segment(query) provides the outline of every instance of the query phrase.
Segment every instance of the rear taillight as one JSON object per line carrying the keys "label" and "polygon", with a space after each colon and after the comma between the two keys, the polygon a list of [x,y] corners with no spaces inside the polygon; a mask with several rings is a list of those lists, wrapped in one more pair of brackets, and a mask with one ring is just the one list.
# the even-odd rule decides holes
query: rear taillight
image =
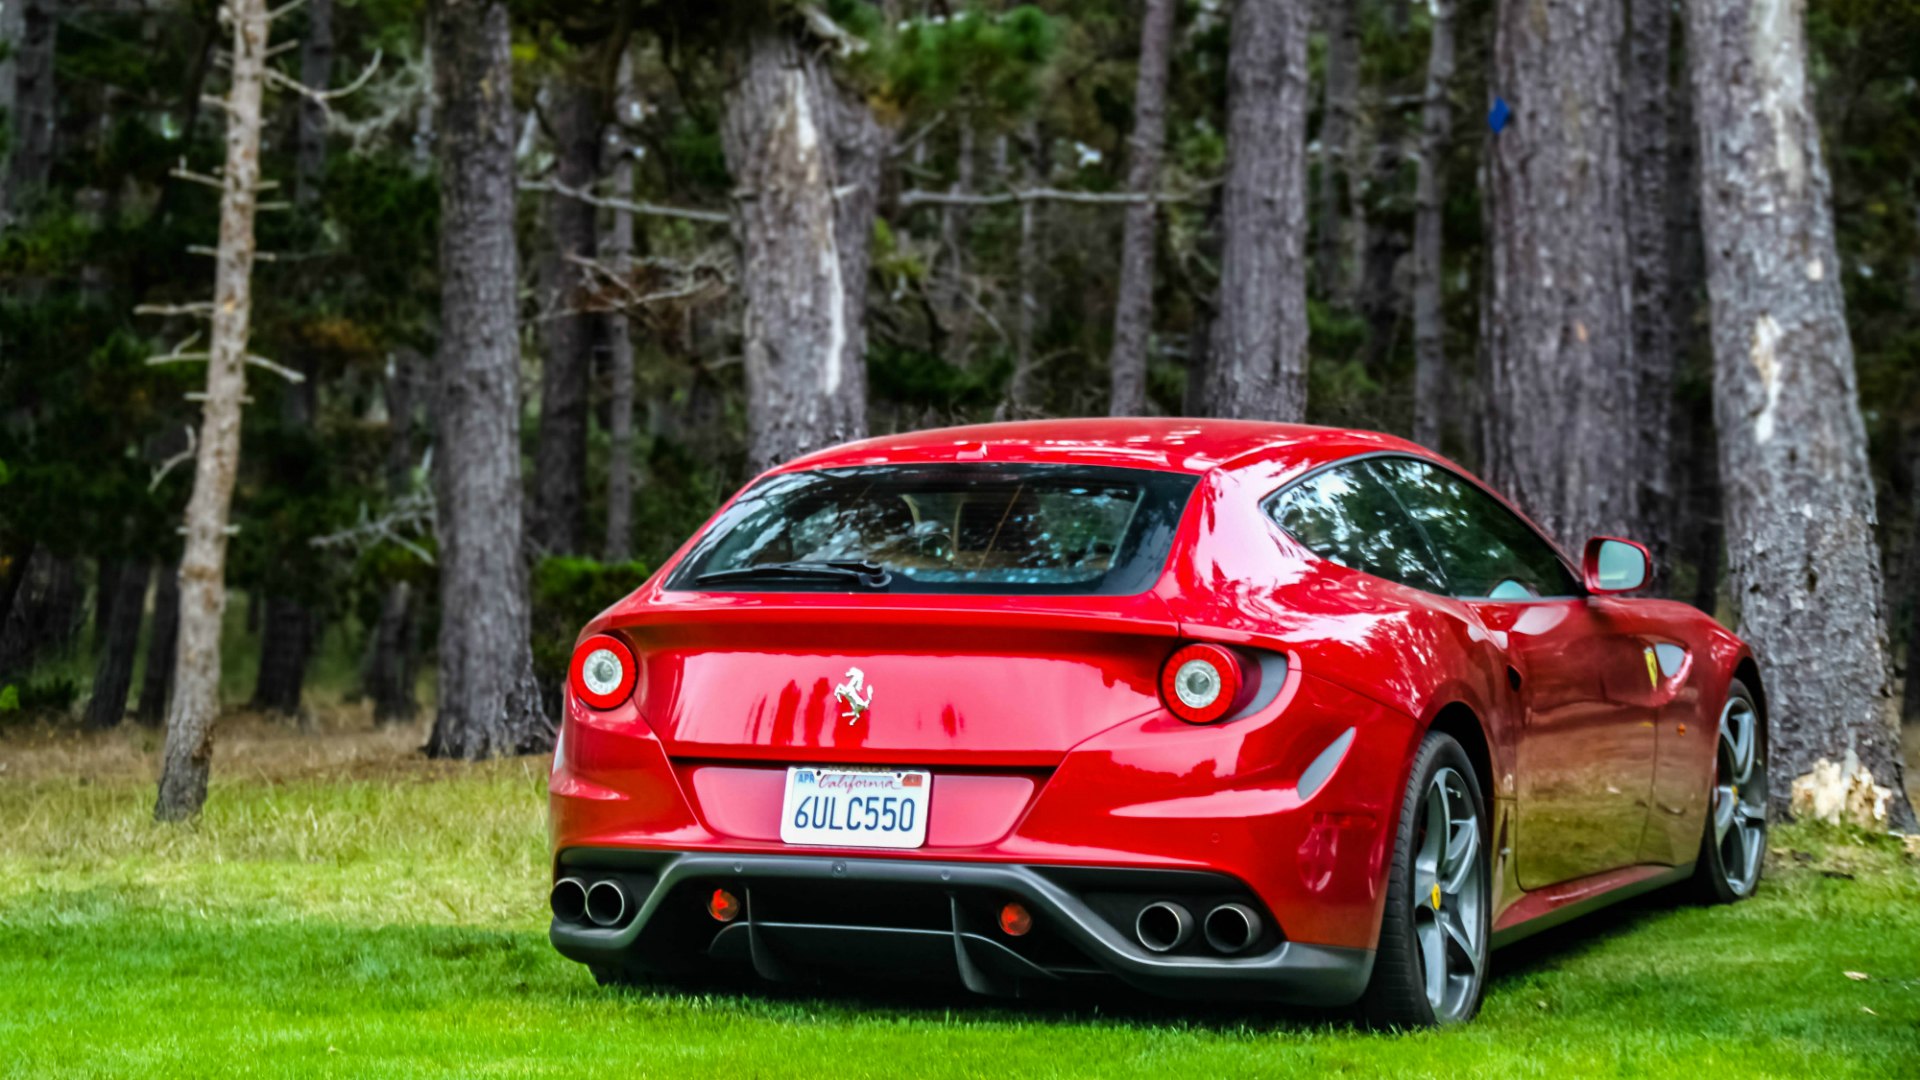
{"label": "rear taillight", "polygon": [[1181,647],[1169,657],[1162,670],[1160,686],[1163,703],[1179,718],[1190,723],[1209,723],[1227,716],[1239,700],[1245,683],[1240,662],[1232,651],[1219,645],[1196,643]]}
{"label": "rear taillight", "polygon": [[625,702],[633,690],[636,672],[633,657],[627,647],[616,638],[603,634],[591,636],[576,647],[570,667],[570,684],[575,695],[596,709],[611,709]]}

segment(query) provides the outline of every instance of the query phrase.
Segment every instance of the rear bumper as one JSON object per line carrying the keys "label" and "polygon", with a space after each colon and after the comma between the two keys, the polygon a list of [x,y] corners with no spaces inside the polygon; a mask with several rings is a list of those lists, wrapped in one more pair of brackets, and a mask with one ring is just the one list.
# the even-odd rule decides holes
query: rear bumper
{"label": "rear bumper", "polygon": [[[1334,1006],[1357,1000],[1371,972],[1373,951],[1284,940],[1258,898],[1231,876],[1203,871],[794,855],[751,855],[582,848],[561,852],[557,874],[589,881],[617,880],[632,898],[629,918],[605,928],[554,919],[549,936],[560,953],[591,966],[668,973],[730,964],[776,981],[807,981],[838,972],[867,971],[883,977],[952,980],[980,994],[1011,995],[1083,977],[1111,977],[1148,993],[1174,997],[1220,997]],[[1167,899],[1189,908],[1197,921],[1221,902],[1254,905],[1266,926],[1254,944],[1231,956],[1216,955],[1197,931],[1189,941],[1164,953],[1151,952],[1133,939],[1130,921],[1141,905]],[[1015,938],[999,930],[995,914],[1010,900],[1024,904],[1033,915],[1033,931]],[[743,901],[744,913],[731,923],[719,924],[704,912],[705,899],[723,887]]]}

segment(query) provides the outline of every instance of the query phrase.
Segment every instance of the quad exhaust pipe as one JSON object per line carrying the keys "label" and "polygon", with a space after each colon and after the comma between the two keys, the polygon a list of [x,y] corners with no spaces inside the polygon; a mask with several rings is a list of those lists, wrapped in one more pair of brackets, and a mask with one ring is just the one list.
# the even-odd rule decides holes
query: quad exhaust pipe
{"label": "quad exhaust pipe", "polygon": [[625,921],[629,908],[626,890],[617,882],[610,879],[603,879],[593,883],[586,892],[585,915],[595,925],[601,927],[613,927]]}
{"label": "quad exhaust pipe", "polygon": [[1135,930],[1136,940],[1150,952],[1163,953],[1178,948],[1189,940],[1195,927],[1194,920],[1188,909],[1179,904],[1167,901],[1158,901],[1145,906],[1136,917]]}
{"label": "quad exhaust pipe", "polygon": [[563,922],[578,924],[587,923],[600,927],[614,927],[626,922],[632,910],[626,890],[618,881],[607,879],[597,880],[590,884],[574,877],[567,877],[555,882],[550,894],[550,907],[555,918]]}
{"label": "quad exhaust pipe", "polygon": [[1228,903],[1217,906],[1207,914],[1203,926],[1204,938],[1210,947],[1223,954],[1234,954],[1251,946],[1260,936],[1262,925],[1258,914],[1246,906],[1236,903]]}
{"label": "quad exhaust pipe", "polygon": [[568,877],[557,881],[550,892],[550,905],[553,915],[562,922],[580,922],[586,913],[587,887],[578,878]]}

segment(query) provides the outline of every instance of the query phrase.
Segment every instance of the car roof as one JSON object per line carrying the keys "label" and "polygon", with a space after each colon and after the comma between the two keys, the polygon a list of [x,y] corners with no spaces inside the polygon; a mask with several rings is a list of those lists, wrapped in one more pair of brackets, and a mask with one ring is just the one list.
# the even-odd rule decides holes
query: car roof
{"label": "car roof", "polygon": [[1253,421],[1180,418],[1091,418],[1024,421],[961,426],[881,436],[824,449],[791,461],[774,471],[785,472],[870,465],[962,462],[1053,463],[1115,466],[1194,474],[1278,460],[1290,470],[1311,467],[1359,454],[1392,451],[1431,456],[1424,448],[1395,436],[1358,430]]}

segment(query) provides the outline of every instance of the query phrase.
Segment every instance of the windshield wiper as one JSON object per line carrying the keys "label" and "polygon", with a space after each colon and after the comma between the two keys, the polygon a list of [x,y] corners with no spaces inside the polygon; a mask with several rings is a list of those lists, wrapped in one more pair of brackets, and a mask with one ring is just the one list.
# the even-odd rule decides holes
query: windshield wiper
{"label": "windshield wiper", "polygon": [[891,572],[883,566],[866,560],[828,560],[816,561],[768,563],[745,567],[713,571],[698,575],[695,580],[700,584],[714,584],[730,582],[800,578],[823,578],[846,581],[866,590],[881,591],[887,589],[892,579]]}

